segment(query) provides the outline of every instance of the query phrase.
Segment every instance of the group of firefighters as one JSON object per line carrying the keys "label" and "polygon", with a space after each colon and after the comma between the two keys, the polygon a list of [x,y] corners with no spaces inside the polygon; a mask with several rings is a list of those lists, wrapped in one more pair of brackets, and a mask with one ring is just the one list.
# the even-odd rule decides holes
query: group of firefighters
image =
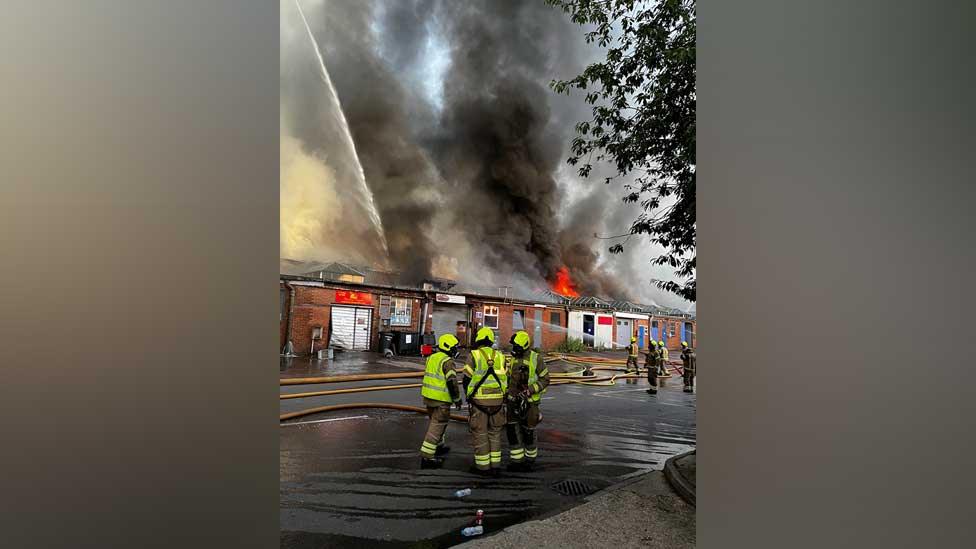
{"label": "group of firefighters", "polygon": [[[421,393],[430,419],[420,451],[422,469],[440,468],[450,448],[444,444],[446,428],[451,418],[451,407],[461,410],[463,391],[469,410],[468,423],[474,447],[473,473],[485,476],[499,476],[502,465],[502,430],[506,431],[509,449],[509,471],[531,471],[539,452],[536,444],[535,429],[541,420],[540,402],[550,382],[548,367],[537,352],[531,349],[531,339],[526,331],[518,331],[511,338],[512,351],[510,357],[495,348],[495,333],[491,328],[483,327],[477,333],[470,355],[463,368],[460,388],[454,360],[459,356],[459,340],[452,334],[443,334],[438,339],[436,351],[427,358]],[[645,363],[651,388],[647,392],[656,395],[657,375],[666,375],[667,349],[663,342],[652,341]],[[695,353],[685,342],[681,342],[685,393],[693,391],[695,371]],[[632,337],[628,352],[627,370],[639,374],[637,338]]]}
{"label": "group of firefighters", "polygon": [[[667,365],[669,359],[668,350],[664,342],[651,340],[650,350],[645,355],[645,366],[650,387],[646,393],[657,394],[657,378],[668,376]],[[693,392],[696,367],[696,356],[694,350],[683,340],[681,346],[682,351],[681,356],[683,367],[682,371],[684,384],[684,392],[688,393]],[[639,374],[638,357],[639,350],[636,337],[632,337],[628,350],[627,371]]]}

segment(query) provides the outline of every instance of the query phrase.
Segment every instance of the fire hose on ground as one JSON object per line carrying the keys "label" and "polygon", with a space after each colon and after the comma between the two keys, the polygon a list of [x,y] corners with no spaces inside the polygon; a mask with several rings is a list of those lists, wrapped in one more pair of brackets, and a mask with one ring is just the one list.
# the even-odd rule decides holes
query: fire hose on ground
{"label": "fire hose on ground", "polygon": [[[601,377],[587,377],[582,374],[587,370],[619,371],[624,369],[614,366],[626,364],[626,360],[598,357],[573,357],[562,355],[553,355],[544,359],[546,363],[561,360],[571,364],[584,365],[584,370],[569,372],[558,372],[551,374],[551,385],[563,385],[571,383],[593,386],[613,386],[617,379],[636,379],[642,376],[632,373],[619,374]],[[280,385],[298,385],[412,378],[424,377],[424,371],[399,373],[371,374],[302,378],[288,378],[280,380]],[[281,414],[278,420],[283,421],[312,414],[349,409],[366,408],[388,409],[414,412],[426,415],[428,410],[420,407],[387,403],[348,403],[313,408]],[[290,399],[385,390],[393,390],[422,387],[420,383],[372,386],[279,395],[281,400]],[[451,421],[467,422],[467,416],[451,414]],[[674,367],[672,371],[681,372],[680,368]]]}
{"label": "fire hose on ground", "polygon": [[[311,408],[279,415],[279,420],[283,421],[317,413],[350,409],[369,408],[375,408],[414,412],[427,415],[427,408],[389,403],[348,403]],[[450,414],[450,420],[466,423],[468,422],[468,417],[462,415]]]}

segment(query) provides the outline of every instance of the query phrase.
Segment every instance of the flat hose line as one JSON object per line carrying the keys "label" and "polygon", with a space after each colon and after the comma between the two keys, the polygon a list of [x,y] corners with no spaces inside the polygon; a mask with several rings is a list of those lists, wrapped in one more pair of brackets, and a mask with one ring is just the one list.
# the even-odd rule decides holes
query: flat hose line
{"label": "flat hose line", "polygon": [[[414,372],[374,374],[305,378],[280,379],[280,385],[292,385],[330,383],[411,378],[422,377],[426,373],[420,371]],[[318,407],[280,415],[278,420],[283,421],[311,414],[348,409],[369,408],[388,409],[413,412],[428,415],[427,408],[387,403],[348,403]],[[570,383],[595,386],[614,386],[616,379],[641,378],[639,374],[618,374],[610,377],[588,378],[581,375],[585,370],[573,372],[554,373],[552,384],[559,385]],[[422,383],[384,386],[373,386],[345,389],[280,395],[280,399],[289,399],[384,390],[390,390],[421,387]],[[450,420],[467,423],[467,416],[451,414]],[[596,365],[590,368],[600,370],[621,370],[613,367]],[[606,359],[599,361],[606,364],[615,359]],[[565,357],[555,357],[551,360],[565,360]],[[680,371],[677,367],[672,371]]]}
{"label": "flat hose line", "polygon": [[285,394],[280,395],[280,400],[338,394],[342,394],[386,390],[412,388],[422,387],[421,383],[413,384],[387,385],[331,390],[303,393]]}
{"label": "flat hose line", "polygon": [[[428,412],[426,408],[388,403],[349,403],[311,408],[279,415],[279,422],[312,414],[351,409],[368,408],[387,409],[416,412],[427,416]],[[637,374],[618,374],[610,377],[575,379],[561,379],[553,380],[549,385],[562,385],[570,383],[598,386],[614,386],[616,379],[638,379],[643,377]],[[326,391],[321,393],[329,394],[346,393],[396,389],[420,386],[422,384],[410,384],[408,385],[384,386],[376,386],[361,388]],[[467,423],[467,416],[451,414],[450,419],[454,421]],[[297,394],[295,395],[281,395],[281,398],[296,398],[314,395],[310,394]]]}
{"label": "flat hose line", "polygon": [[[347,403],[313,408],[282,414],[279,416],[279,420],[283,421],[317,413],[352,409],[369,408],[390,409],[394,410],[414,412],[426,415],[428,414],[428,409],[419,407],[387,403]],[[461,415],[451,414],[450,419],[454,421],[468,423],[468,417]]]}

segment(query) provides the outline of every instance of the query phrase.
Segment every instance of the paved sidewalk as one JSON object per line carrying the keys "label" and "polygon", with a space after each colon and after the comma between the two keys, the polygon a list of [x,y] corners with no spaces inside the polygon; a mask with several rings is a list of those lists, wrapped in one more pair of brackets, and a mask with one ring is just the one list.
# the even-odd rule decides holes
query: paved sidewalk
{"label": "paved sidewalk", "polygon": [[[464,549],[541,547],[542,548],[593,547],[621,549],[630,548],[694,548],[696,540],[696,525],[695,508],[684,501],[668,483],[661,471],[654,471],[594,494],[584,504],[546,519],[531,521],[512,526],[494,535],[487,535],[457,546]],[[490,517],[486,517],[486,531],[491,532]]]}

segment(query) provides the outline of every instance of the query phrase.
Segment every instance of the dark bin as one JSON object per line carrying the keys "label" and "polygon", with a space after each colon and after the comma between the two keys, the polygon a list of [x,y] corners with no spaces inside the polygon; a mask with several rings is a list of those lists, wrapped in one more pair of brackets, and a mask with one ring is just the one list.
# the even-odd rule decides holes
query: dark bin
{"label": "dark bin", "polygon": [[421,338],[421,334],[418,332],[397,332],[396,347],[397,354],[414,356],[420,354]]}
{"label": "dark bin", "polygon": [[435,335],[431,332],[427,332],[429,333],[424,334],[422,338],[422,345],[436,345],[436,340]]}
{"label": "dark bin", "polygon": [[380,352],[385,356],[392,356],[396,354],[395,342],[397,333],[393,332],[379,332],[379,340]]}

